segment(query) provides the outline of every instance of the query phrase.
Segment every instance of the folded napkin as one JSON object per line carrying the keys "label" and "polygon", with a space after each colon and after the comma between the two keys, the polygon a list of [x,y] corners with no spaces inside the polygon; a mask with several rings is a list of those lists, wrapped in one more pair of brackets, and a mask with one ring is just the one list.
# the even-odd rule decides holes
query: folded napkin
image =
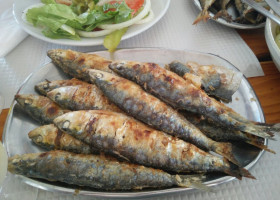
{"label": "folded napkin", "polygon": [[13,6],[13,1],[9,0],[10,1],[4,0],[0,0],[0,6],[1,4],[0,13],[0,25],[1,29],[0,34],[0,57],[4,57],[6,55],[22,41],[28,34],[22,30],[15,20],[13,16],[13,11],[12,4]]}

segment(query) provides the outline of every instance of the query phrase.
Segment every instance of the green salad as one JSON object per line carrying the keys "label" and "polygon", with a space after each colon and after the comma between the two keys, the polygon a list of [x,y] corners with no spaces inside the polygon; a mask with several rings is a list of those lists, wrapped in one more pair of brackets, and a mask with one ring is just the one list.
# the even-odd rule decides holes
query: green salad
{"label": "green salad", "polygon": [[30,8],[26,13],[26,20],[33,25],[42,29],[42,33],[47,37],[54,39],[59,39],[64,38],[76,40],[80,40],[80,37],[95,37],[106,36],[104,40],[104,46],[110,51],[114,51],[118,45],[122,37],[125,33],[128,27],[136,23],[143,21],[143,18],[149,18],[151,10],[150,0],[109,0],[72,0],[69,5],[58,3],[54,0],[41,0],[43,5]]}

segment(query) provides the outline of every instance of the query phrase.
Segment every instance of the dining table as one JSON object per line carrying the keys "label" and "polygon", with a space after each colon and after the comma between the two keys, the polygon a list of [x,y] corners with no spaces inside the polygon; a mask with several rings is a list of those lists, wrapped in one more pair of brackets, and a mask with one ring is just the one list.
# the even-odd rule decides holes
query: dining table
{"label": "dining table", "polygon": [[[279,153],[275,155],[270,153],[265,152],[264,154],[252,169],[257,178],[257,180],[246,179],[239,182],[236,180],[217,186],[215,186],[213,192],[206,192],[197,190],[156,197],[158,199],[172,199],[176,200],[183,199],[242,199],[260,199],[278,199],[280,195],[280,178],[279,174],[280,170]],[[247,48],[253,53],[260,65],[262,71],[256,75],[254,74],[254,70],[245,72],[250,75],[247,78],[259,101],[264,114],[265,122],[269,124],[280,123],[280,72],[273,61],[265,40],[265,29],[264,28],[252,29],[233,29],[243,41]],[[77,195],[70,195],[51,192],[47,193],[41,194],[41,199],[78,199]],[[6,120],[9,113],[9,109],[7,104],[0,114],[0,139],[2,142],[2,136]],[[170,12],[158,23],[156,28],[159,30],[165,28],[163,20],[168,21],[168,16],[170,20],[176,21],[175,16]],[[32,39],[28,36],[19,48],[18,52],[23,51],[23,45],[27,46],[27,42],[33,42],[41,45],[39,41]],[[141,44],[145,46],[149,45],[153,46],[154,42],[150,40],[146,44],[144,39],[148,38],[148,34],[147,34],[142,37],[141,33],[137,40],[141,40]],[[183,7],[175,6],[176,2],[183,2],[175,0],[177,1],[172,2],[169,9],[179,13]],[[130,41],[124,41],[123,47],[137,45],[131,38]],[[269,141],[269,147],[279,148],[279,141]],[[157,38],[158,40],[162,39],[158,31],[150,31],[148,33],[157,34],[152,36]],[[32,47],[43,49],[50,44],[42,42],[42,46],[31,45]],[[166,46],[172,46],[172,41],[165,41]],[[178,25],[169,23],[170,26],[174,25],[177,28],[181,29]],[[231,29],[225,29],[225,33],[229,33]],[[197,12],[194,7],[191,8],[196,14]],[[90,197],[82,199],[92,199]],[[170,37],[168,32],[165,34]],[[278,135],[276,139],[280,140]],[[229,40],[227,44],[231,44]],[[224,52],[223,48],[220,52]],[[38,192],[34,199],[38,196]],[[209,46],[210,51],[212,47]]]}

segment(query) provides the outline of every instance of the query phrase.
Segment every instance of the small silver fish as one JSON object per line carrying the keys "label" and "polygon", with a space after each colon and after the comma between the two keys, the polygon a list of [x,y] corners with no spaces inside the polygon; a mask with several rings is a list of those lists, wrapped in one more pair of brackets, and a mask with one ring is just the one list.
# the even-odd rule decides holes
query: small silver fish
{"label": "small silver fish", "polygon": [[195,146],[182,140],[170,136],[162,132],[152,129],[128,116],[118,113],[108,111],[96,110],[90,111],[76,111],[65,114],[55,119],[54,122],[57,127],[78,139],[101,150],[102,151],[117,155],[127,159],[129,161],[150,167],[158,168],[170,171],[179,172],[211,172],[213,171],[224,172],[239,178],[242,176],[252,177],[247,170],[242,169],[222,158],[212,155],[201,150]]}
{"label": "small silver fish", "polygon": [[174,186],[187,187],[196,187],[197,184],[202,186],[202,188],[207,188],[200,183],[204,176],[198,175],[171,175],[161,170],[146,167],[117,161],[111,157],[100,155],[88,155],[78,154],[62,151],[49,151],[51,152],[24,154],[22,155],[16,155],[8,159],[8,170],[12,173],[34,178],[45,179],[51,181],[57,181],[80,186],[86,186],[94,188],[112,191],[117,190],[130,190],[135,189],[139,190],[145,188],[166,188]]}

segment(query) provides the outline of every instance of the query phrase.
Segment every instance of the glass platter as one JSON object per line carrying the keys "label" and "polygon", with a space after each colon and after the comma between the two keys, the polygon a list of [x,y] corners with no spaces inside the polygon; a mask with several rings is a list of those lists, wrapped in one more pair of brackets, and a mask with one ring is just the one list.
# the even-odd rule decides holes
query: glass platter
{"label": "glass platter", "polygon": [[[94,46],[103,44],[104,36],[100,37],[92,38],[87,38],[81,37],[81,40],[59,39],[53,39],[45,37],[40,31],[42,30],[24,21],[22,17],[24,10],[32,5],[40,3],[40,0],[15,0],[13,9],[13,13],[15,18],[17,22],[21,27],[25,31],[31,35],[41,40],[57,44],[76,46]],[[152,0],[151,3],[152,10],[154,14],[154,18],[149,22],[143,24],[135,25],[129,27],[127,32],[123,35],[122,40],[128,39],[141,33],[148,29],[158,22],[164,15],[168,9],[171,0]]]}
{"label": "glass platter", "polygon": [[[229,62],[218,56],[204,53],[185,50],[177,50],[153,48],[134,48],[132,49],[125,49],[116,51],[114,55],[114,59],[135,60],[145,62],[154,62],[163,66],[175,60],[183,62],[192,61],[202,64],[212,64],[227,67],[234,70],[238,69]],[[9,156],[17,154],[40,152],[45,151],[34,145],[28,137],[28,132],[41,125],[23,113],[14,109],[15,102],[13,102],[10,109],[4,129],[3,136],[3,142]],[[190,188],[182,188],[176,187],[165,189],[147,189],[139,191],[113,192],[94,190],[96,189],[82,187],[55,182],[51,182],[38,179],[33,179],[21,176],[15,176],[26,183],[38,188],[50,191],[55,191],[78,194],[87,195],[102,197],[116,197],[121,198],[130,197],[143,197],[167,194],[194,190]],[[247,118],[259,122],[264,122],[264,117],[262,109],[253,89],[245,77],[243,76],[240,87],[237,92],[233,95],[233,101],[228,106]],[[52,63],[48,63],[38,70],[28,76],[18,91],[18,93],[26,94],[31,93],[35,94],[34,85],[46,79],[50,80],[56,80],[69,78],[59,69],[55,67]],[[256,164],[263,153],[263,151],[249,145],[244,144],[234,144],[234,154],[243,167],[249,169]],[[205,185],[212,186],[220,184],[236,179],[222,174],[209,174],[206,177]],[[109,52],[101,51],[93,53],[109,58]],[[263,144],[268,144],[266,139]],[[257,178],[258,174],[254,174]]]}
{"label": "glass platter", "polygon": [[[228,22],[225,20],[221,18],[217,18],[219,19],[213,20],[221,24],[232,28],[241,29],[254,29],[261,28],[265,26],[265,22],[259,24],[253,25],[255,24],[244,24],[233,22]],[[202,9],[199,0],[193,0],[193,2],[195,5],[199,10],[200,12]],[[232,9],[228,9],[229,14],[234,17],[233,18],[234,20],[237,16],[236,11]],[[210,12],[210,16],[213,17],[214,15],[214,14]]]}

